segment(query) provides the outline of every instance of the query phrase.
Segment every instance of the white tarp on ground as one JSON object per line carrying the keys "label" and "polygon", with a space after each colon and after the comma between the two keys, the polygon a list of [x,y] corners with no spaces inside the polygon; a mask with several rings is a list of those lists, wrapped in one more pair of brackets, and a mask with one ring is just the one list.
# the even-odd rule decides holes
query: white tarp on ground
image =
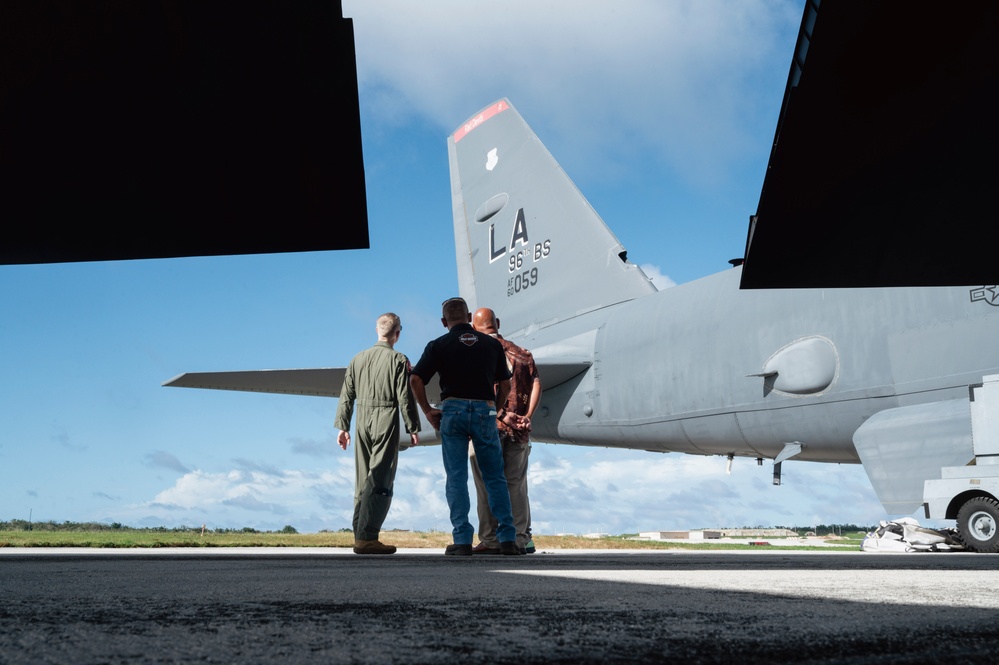
{"label": "white tarp on ground", "polygon": [[909,517],[880,522],[878,529],[867,534],[861,545],[861,550],[868,552],[905,552],[965,550],[957,536],[955,529],[938,530],[920,526],[916,519]]}

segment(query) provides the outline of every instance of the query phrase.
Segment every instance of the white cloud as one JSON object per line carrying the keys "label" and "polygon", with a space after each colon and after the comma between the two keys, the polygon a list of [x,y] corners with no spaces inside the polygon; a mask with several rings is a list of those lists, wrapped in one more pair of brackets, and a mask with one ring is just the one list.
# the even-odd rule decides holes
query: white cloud
{"label": "white cloud", "polygon": [[[246,525],[267,529],[276,529],[301,517],[320,512],[328,517],[317,521],[312,531],[334,525],[338,528],[350,524],[352,512],[353,473],[352,459],[327,470],[315,472],[297,470],[269,471],[258,469],[236,469],[225,472],[192,471],[177,479],[174,485],[156,494],[148,503],[133,507],[127,512],[143,521],[158,510],[169,510],[171,515],[164,525],[169,526],[206,523],[214,527],[233,528]],[[337,501],[323,504],[324,496],[336,497]]]}
{"label": "white cloud", "polygon": [[146,464],[153,467],[159,467],[174,471],[181,473],[187,473],[190,471],[174,454],[161,450],[157,450],[145,456]]}
{"label": "white cloud", "polygon": [[[875,523],[885,515],[860,467],[789,462],[784,465],[784,484],[778,488],[771,485],[772,463],[758,467],[751,459],[736,459],[732,475],[725,475],[725,458],[533,444],[529,477],[535,533],[627,532],[731,526],[804,526],[821,523]],[[274,531],[289,523],[304,532],[349,527],[352,518],[354,473],[352,456],[345,456],[330,467],[314,471],[242,469],[219,472],[191,471],[143,505],[132,507],[128,516],[115,519],[131,523],[173,526],[207,523],[212,529],[247,526]],[[384,528],[450,531],[439,446],[406,450],[401,456],[393,503]],[[475,524],[474,491],[470,518]]]}
{"label": "white cloud", "polygon": [[[417,3],[404,0],[369,2],[345,0],[344,15],[353,18],[361,97],[381,119],[400,124],[419,117],[439,126],[444,136],[481,108],[500,97],[510,97],[554,153],[575,164],[570,171],[583,180],[597,173],[606,178],[622,160],[631,161],[636,153],[652,153],[688,183],[723,181],[731,158],[770,138],[775,100],[760,100],[756,93],[760,77],[786,78],[791,46],[775,39],[796,29],[802,13],[800,1],[749,0],[737,3],[710,0],[638,1],[614,4],[568,0],[539,3],[531,0],[470,4],[457,0]],[[763,139],[748,128],[763,114],[769,126]],[[775,73],[771,64],[775,56],[788,64]]]}
{"label": "white cloud", "polygon": [[55,425],[58,431],[50,436],[50,440],[55,443],[64,448],[74,452],[83,452],[88,450],[87,446],[74,443],[68,433],[61,426]]}
{"label": "white cloud", "polygon": [[294,437],[289,440],[292,452],[313,457],[330,457],[334,455],[338,452],[337,444],[333,435],[328,435],[325,440],[319,440],[311,438],[298,437]]}
{"label": "white cloud", "polygon": [[643,271],[660,291],[676,286],[676,282],[672,280],[669,276],[665,275],[658,266],[646,263],[640,266]]}
{"label": "white cloud", "polygon": [[787,462],[782,486],[772,486],[772,464],[768,461],[760,468],[751,459],[736,459],[731,476],[725,474],[725,458],[717,456],[666,455],[624,450],[575,451],[569,446],[534,445],[530,473],[532,508],[536,532],[600,532],[619,533],[661,529],[665,530],[731,526],[802,526],[820,523],[875,523],[885,515],[860,466]]}
{"label": "white cloud", "polygon": [[[390,512],[385,525],[388,528],[451,531],[449,513],[444,492],[445,476],[440,459],[440,448],[436,446],[424,450],[425,455],[414,464],[408,463],[407,457],[416,451],[406,451],[401,457],[394,490],[395,494]],[[472,495],[473,511],[474,513],[474,495]]]}

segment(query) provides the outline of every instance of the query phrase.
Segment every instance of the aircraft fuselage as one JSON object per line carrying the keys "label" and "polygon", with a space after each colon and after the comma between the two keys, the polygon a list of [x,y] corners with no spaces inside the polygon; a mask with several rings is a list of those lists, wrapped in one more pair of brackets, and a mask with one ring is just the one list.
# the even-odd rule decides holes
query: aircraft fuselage
{"label": "aircraft fuselage", "polygon": [[678,452],[774,458],[790,441],[804,444],[798,460],[859,463],[851,435],[874,413],[889,408],[967,397],[968,386],[999,370],[999,311],[983,288],[911,288],[739,291],[739,268],[527,331],[519,331],[509,338],[541,357],[568,337],[592,349],[592,367],[562,385],[546,386],[540,408],[533,421],[534,437],[542,441]]}

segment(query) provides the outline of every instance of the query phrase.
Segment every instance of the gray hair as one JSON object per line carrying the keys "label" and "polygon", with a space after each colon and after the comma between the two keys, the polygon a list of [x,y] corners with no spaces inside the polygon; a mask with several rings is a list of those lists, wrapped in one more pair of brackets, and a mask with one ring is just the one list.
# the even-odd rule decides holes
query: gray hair
{"label": "gray hair", "polygon": [[401,329],[401,320],[399,316],[393,313],[389,312],[378,317],[376,324],[376,330],[379,337],[387,338],[397,330]]}

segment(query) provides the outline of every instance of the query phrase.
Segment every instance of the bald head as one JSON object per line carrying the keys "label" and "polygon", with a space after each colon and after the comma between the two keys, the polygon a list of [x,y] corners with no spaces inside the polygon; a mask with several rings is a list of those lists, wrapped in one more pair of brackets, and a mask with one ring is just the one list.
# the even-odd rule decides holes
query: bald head
{"label": "bald head", "polygon": [[488,334],[498,334],[499,322],[495,315],[494,311],[488,308],[483,307],[475,311],[472,320],[473,327],[476,331]]}

